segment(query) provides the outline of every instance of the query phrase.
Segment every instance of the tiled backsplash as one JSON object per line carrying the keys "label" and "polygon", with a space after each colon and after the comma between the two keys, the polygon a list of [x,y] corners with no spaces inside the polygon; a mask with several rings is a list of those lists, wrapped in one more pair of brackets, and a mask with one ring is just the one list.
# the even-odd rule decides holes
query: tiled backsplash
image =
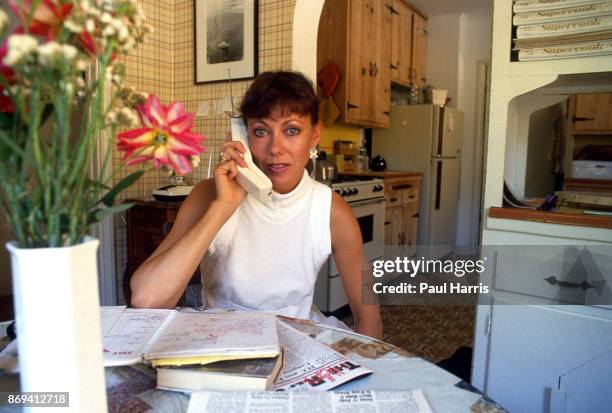
{"label": "tiled backsplash", "polygon": [[[126,65],[126,83],[142,91],[156,94],[162,102],[179,101],[183,102],[187,111],[196,112],[201,104],[214,109],[217,102],[229,95],[227,82],[194,85],[194,0],[141,0],[148,22],[155,29],[148,37],[146,42],[122,60]],[[259,71],[290,69],[292,49],[292,25],[295,0],[259,0],[258,36],[259,44]],[[217,156],[230,123],[224,115],[214,115],[215,110],[209,110],[207,116],[196,116],[194,129],[208,137],[205,143],[206,151],[202,154],[200,166],[187,179],[188,183],[196,183],[208,177],[209,167],[214,168]],[[122,281],[127,259],[126,223],[123,216],[116,216],[115,221],[115,237],[118,304],[124,303]],[[124,198],[147,198],[154,188],[168,183],[168,178],[164,173],[153,170],[147,173],[133,186],[122,194]],[[114,181],[118,182],[137,167],[121,167],[121,153],[114,152],[114,166],[121,168]],[[232,81],[234,97],[237,105],[251,81]]]}

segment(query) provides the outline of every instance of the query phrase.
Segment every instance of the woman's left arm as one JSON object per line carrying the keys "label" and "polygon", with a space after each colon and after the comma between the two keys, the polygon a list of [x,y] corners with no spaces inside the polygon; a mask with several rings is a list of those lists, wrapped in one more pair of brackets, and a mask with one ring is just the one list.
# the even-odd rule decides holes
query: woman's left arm
{"label": "woman's left arm", "polygon": [[[382,324],[380,314],[380,308],[378,304],[363,304],[362,299],[362,262],[366,262],[363,256],[363,246],[360,228],[351,208],[338,194],[332,192],[331,219],[330,218],[332,251],[335,262],[340,274],[353,316],[355,323],[355,330],[359,333],[378,338],[382,338]],[[364,286],[366,289],[370,282],[365,282]]]}

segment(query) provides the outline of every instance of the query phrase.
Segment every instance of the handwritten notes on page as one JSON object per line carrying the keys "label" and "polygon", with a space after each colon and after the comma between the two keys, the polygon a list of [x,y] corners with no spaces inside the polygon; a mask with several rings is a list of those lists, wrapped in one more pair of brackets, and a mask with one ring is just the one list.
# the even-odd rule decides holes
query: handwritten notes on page
{"label": "handwritten notes on page", "polygon": [[188,356],[234,354],[249,354],[253,357],[264,356],[280,352],[275,317],[269,314],[254,312],[229,312],[221,313],[175,312],[170,322],[153,338],[151,346],[146,351],[145,359],[167,358]]}
{"label": "handwritten notes on page", "polygon": [[100,306],[101,322],[101,337],[105,337],[126,308],[126,306]]}
{"label": "handwritten notes on page", "polygon": [[140,362],[144,351],[150,340],[163,324],[176,310],[150,309],[130,309],[123,310],[103,339],[103,346],[104,366],[112,366],[127,365]]}

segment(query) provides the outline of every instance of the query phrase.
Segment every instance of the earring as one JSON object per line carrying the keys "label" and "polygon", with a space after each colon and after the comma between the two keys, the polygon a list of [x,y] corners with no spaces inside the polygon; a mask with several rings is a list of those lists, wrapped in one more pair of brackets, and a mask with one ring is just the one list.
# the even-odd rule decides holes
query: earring
{"label": "earring", "polygon": [[313,160],[315,160],[318,156],[318,151],[316,147],[313,147],[309,149],[309,157]]}

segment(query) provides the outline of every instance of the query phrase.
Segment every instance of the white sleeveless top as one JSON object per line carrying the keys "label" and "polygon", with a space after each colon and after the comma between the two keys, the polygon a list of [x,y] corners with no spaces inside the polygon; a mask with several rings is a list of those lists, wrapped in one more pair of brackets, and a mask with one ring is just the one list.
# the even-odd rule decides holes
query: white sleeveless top
{"label": "white sleeveless top", "polygon": [[315,181],[305,172],[297,188],[286,194],[272,193],[272,202],[264,204],[249,195],[215,236],[200,265],[203,287],[203,302],[207,307],[248,310],[261,310],[292,317],[307,319],[310,313],[317,274],[331,253],[330,214],[332,197],[330,188]]}

